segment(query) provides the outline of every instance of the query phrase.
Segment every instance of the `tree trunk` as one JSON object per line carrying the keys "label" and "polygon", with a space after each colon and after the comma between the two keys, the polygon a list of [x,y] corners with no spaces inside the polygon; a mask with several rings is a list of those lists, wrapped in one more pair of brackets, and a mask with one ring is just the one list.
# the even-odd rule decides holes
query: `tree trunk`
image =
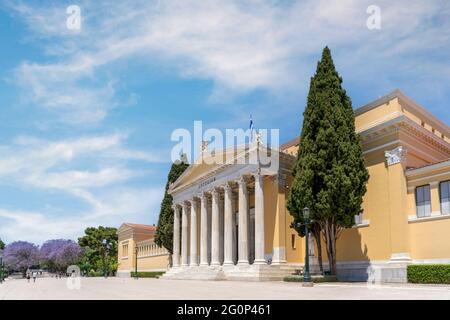
{"label": "tree trunk", "polygon": [[312,233],[316,242],[318,254],[317,255],[318,260],[319,264],[320,271],[323,275],[323,263],[322,258],[321,239],[321,226],[317,223],[316,222],[312,228]]}
{"label": "tree trunk", "polygon": [[325,224],[324,232],[325,234],[326,246],[329,265],[330,272],[333,276],[337,274],[336,253],[336,228],[335,224],[329,221],[328,220]]}
{"label": "tree trunk", "polygon": [[323,275],[323,264],[322,257],[321,240],[321,232],[319,231],[316,239],[318,254],[318,259],[320,271]]}

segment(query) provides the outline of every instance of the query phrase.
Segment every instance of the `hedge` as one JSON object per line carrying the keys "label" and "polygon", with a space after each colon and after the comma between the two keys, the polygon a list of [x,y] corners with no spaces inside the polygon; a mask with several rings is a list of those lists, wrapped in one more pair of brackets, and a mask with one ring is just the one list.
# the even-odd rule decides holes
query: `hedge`
{"label": "hedge", "polygon": [[102,271],[96,271],[92,270],[90,271],[89,271],[87,276],[90,277],[100,277],[104,276],[104,272]]}
{"label": "hedge", "polygon": [[[324,275],[326,276],[312,276],[311,279],[313,283],[336,282],[338,281],[338,280],[336,276],[328,275]],[[288,282],[303,282],[303,275],[289,275],[285,277],[284,276],[283,281]]]}
{"label": "hedge", "polygon": [[[140,278],[157,278],[165,273],[163,272],[137,272],[137,276]],[[131,277],[135,278],[136,274],[135,272],[131,272]]]}
{"label": "hedge", "polygon": [[413,283],[420,283],[443,284],[450,284],[450,265],[436,264],[431,265],[409,265],[407,268],[407,276],[408,282]]}

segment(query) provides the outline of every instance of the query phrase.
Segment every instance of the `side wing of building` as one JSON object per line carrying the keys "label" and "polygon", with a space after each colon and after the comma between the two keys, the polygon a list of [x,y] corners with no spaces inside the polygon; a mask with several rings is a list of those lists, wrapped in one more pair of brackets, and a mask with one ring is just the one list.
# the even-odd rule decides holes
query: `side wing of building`
{"label": "side wing of building", "polygon": [[154,237],[156,229],[155,226],[144,225],[140,224],[124,223],[118,230],[118,276],[128,277],[135,271],[137,266],[138,272],[149,272],[166,271],[169,265],[169,252],[164,248],[158,247],[154,241]]}

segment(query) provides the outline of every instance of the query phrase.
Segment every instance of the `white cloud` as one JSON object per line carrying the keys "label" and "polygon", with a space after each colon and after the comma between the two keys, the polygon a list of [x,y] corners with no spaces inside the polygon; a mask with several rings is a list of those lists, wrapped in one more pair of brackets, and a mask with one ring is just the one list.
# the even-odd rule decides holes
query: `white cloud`
{"label": "white cloud", "polygon": [[93,206],[92,209],[84,212],[75,212],[70,215],[56,216],[49,215],[48,212],[42,212],[28,211],[0,209],[0,234],[3,240],[7,242],[13,241],[18,239],[37,243],[41,243],[49,239],[65,237],[76,240],[80,236],[82,236],[85,228],[93,226],[113,226],[118,227],[121,223],[130,221],[135,222],[149,223],[149,221],[156,221],[157,211],[162,197],[160,188],[123,188],[99,196],[97,206]]}
{"label": "white cloud", "polygon": [[[124,146],[126,136],[119,134],[85,137],[56,141],[49,141],[27,136],[18,136],[9,146],[0,146],[0,185],[14,185],[25,188],[35,188],[47,192],[55,190],[74,197],[89,208],[83,211],[75,212],[69,206],[63,207],[61,215],[55,216],[55,212],[62,208],[39,208],[37,212],[24,210],[12,210],[0,208],[0,236],[9,240],[19,239],[40,241],[54,237],[75,237],[81,235],[85,227],[95,225],[109,225],[116,226],[125,220],[143,222],[156,221],[156,211],[163,193],[163,188],[155,187],[133,187],[127,184],[134,177],[148,177],[149,169],[131,169],[126,162],[131,160],[149,164],[161,161],[161,153],[144,151],[130,149]],[[88,166],[83,164],[87,160]]]}
{"label": "white cloud", "polygon": [[[76,34],[69,33],[61,22],[66,11],[64,6],[27,5],[10,1],[9,8],[23,19],[38,38],[51,38],[43,44],[45,49],[56,56],[56,62],[48,63],[25,62],[16,69],[16,80],[25,90],[33,102],[44,107],[60,111],[64,120],[77,123],[102,121],[110,109],[121,104],[113,84],[121,78],[113,72],[105,76],[101,71],[126,58],[144,63],[163,63],[175,66],[181,76],[210,79],[215,83],[214,97],[220,98],[261,88],[277,94],[292,91],[305,90],[306,86],[299,84],[307,82],[312,71],[311,58],[317,59],[323,46],[327,44],[336,50],[340,63],[355,71],[355,80],[350,71],[348,80],[359,81],[365,74],[356,72],[368,62],[376,64],[379,71],[392,69],[396,64],[409,63],[421,64],[426,57],[408,55],[413,50],[448,50],[450,23],[447,18],[436,22],[436,17],[449,12],[449,4],[438,1],[377,1],[381,9],[382,30],[370,32],[366,27],[367,8],[373,1],[341,0],[328,1],[320,0],[283,2],[255,0],[245,2],[213,0],[209,1],[174,0],[170,1],[129,1],[125,2],[85,1],[80,3],[83,19],[82,30]],[[433,61],[434,66],[441,66],[445,61]],[[432,67],[428,72],[432,73],[437,67]]]}

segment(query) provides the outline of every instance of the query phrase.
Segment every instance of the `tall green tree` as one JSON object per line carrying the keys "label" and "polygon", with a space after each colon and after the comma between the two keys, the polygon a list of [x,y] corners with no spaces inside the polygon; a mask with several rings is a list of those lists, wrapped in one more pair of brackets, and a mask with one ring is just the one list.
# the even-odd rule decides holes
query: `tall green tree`
{"label": "tall green tree", "polygon": [[3,250],[5,248],[5,244],[0,238],[0,250]]}
{"label": "tall green tree", "polygon": [[342,80],[335,68],[329,48],[325,46],[321,59],[318,63],[316,73],[311,79],[309,92],[305,109],[298,156],[293,171],[294,179],[287,202],[287,208],[296,220],[301,220],[303,207],[309,207],[312,219],[321,226],[326,246],[330,271],[336,275],[336,242],[343,229],[351,227],[354,223],[354,216],[361,212],[362,198],[366,191],[366,184],[370,175],[365,167],[359,136],[355,131],[354,116],[351,101],[342,86]]}
{"label": "tall green tree", "polygon": [[92,227],[85,229],[85,235],[79,238],[78,239],[78,244],[85,249],[85,254],[82,260],[82,264],[83,268],[90,267],[98,271],[102,271],[106,274],[111,272],[115,273],[117,269],[117,257],[118,237],[116,228],[99,226],[98,228]]}
{"label": "tall green tree", "polygon": [[[172,207],[173,202],[173,198],[168,192],[171,183],[174,183],[183,173],[189,165],[187,160],[185,156],[182,156],[180,160],[175,161],[172,165],[168,175],[167,182],[165,188],[165,192],[164,197],[161,203],[160,211],[157,228],[155,236],[155,242],[159,247],[163,247],[167,249],[172,257],[173,249],[173,229],[174,211]],[[170,264],[172,264],[172,260],[170,257]]]}

